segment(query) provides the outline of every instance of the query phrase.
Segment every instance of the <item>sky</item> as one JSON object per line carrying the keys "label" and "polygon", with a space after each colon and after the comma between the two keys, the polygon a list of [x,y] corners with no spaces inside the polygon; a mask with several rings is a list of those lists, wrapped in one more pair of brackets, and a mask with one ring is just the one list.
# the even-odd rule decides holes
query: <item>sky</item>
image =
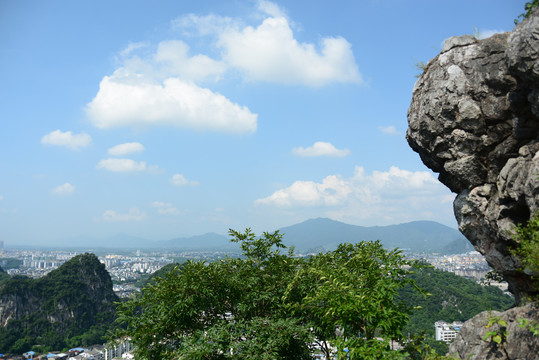
{"label": "sky", "polygon": [[156,240],[249,228],[256,232],[271,231],[313,218],[325,217],[355,225],[377,226],[429,219],[456,228],[452,207],[454,197],[422,163],[406,142],[407,113],[418,71],[416,64],[437,56],[446,38],[468,34],[484,37],[514,29],[514,19],[523,11],[525,0],[429,0],[297,1],[231,0],[168,1],[124,0],[104,1],[0,0],[0,239],[7,245],[52,245],[82,238],[103,239],[120,233]]}

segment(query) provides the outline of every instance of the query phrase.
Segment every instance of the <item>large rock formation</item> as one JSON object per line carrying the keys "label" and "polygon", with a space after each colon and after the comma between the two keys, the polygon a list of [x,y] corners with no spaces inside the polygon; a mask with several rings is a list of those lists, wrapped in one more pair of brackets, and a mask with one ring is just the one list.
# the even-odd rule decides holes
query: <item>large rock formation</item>
{"label": "large rock formation", "polygon": [[539,208],[539,8],[530,17],[515,27],[514,32],[495,35],[481,41],[470,35],[447,39],[441,53],[427,64],[427,68],[415,85],[408,115],[409,127],[406,139],[428,167],[439,174],[439,180],[457,194],[454,204],[454,211],[461,231],[494,269],[498,270],[508,282],[517,303],[539,294],[539,282],[521,270],[522,264],[509,250],[515,246],[511,233],[516,224],[526,222]]}
{"label": "large rock formation", "polygon": [[[465,323],[461,329],[458,338],[450,345],[450,354],[461,359],[473,360],[492,359],[508,359],[539,360],[539,337],[533,334],[529,326],[533,321],[537,322],[539,307],[538,303],[531,303],[523,307],[514,308],[502,313],[497,311],[484,311]],[[493,341],[492,337],[500,333],[500,342]]]}
{"label": "large rock formation", "polygon": [[33,345],[38,344],[60,349],[66,346],[65,339],[79,336],[82,340],[82,335],[90,330],[93,334],[87,335],[88,339],[104,335],[107,327],[111,325],[115,318],[115,303],[119,300],[113,291],[110,275],[94,254],[81,254],[68,261],[42,278],[34,279],[22,276],[10,277],[0,279],[0,352],[15,352],[15,349],[26,351]]}

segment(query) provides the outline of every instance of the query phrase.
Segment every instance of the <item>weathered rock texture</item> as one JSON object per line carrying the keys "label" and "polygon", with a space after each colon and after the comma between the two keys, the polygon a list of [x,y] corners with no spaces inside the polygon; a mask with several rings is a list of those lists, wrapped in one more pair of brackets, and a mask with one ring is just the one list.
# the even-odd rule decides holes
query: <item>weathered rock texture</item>
{"label": "weathered rock texture", "polygon": [[530,296],[539,294],[539,283],[519,270],[521,263],[509,250],[515,245],[510,232],[516,224],[527,221],[539,208],[539,8],[532,16],[516,26],[513,32],[495,35],[487,39],[478,40],[472,36],[453,37],[447,40],[441,53],[427,64],[427,68],[416,83],[408,116],[409,125],[407,139],[411,147],[420,154],[422,161],[434,171],[439,173],[439,180],[457,194],[454,204],[454,211],[461,231],[494,269],[502,273],[518,303]]}
{"label": "weathered rock texture", "polygon": [[[539,360],[539,337],[532,334],[529,327],[519,325],[519,321],[528,320],[530,324],[534,321],[539,323],[539,305],[535,302],[522,307],[514,308],[502,313],[495,311],[490,312],[486,311],[477,315],[465,323],[455,341],[451,344],[449,354],[457,357],[461,359],[477,360],[481,359],[508,359]],[[490,336],[486,336],[486,340],[482,340],[489,331],[506,332],[507,336],[502,338],[502,342],[499,344],[491,340]],[[502,326],[498,323],[494,323],[491,327],[487,328],[490,318],[497,318],[505,322],[506,326]]]}
{"label": "weathered rock texture", "polygon": [[[0,281],[0,350],[7,352],[14,342],[21,338],[28,338],[31,344],[39,344],[39,341],[48,341],[50,346],[54,346],[51,339],[58,339],[62,341],[66,337],[72,337],[81,335],[93,327],[95,331],[101,331],[94,327],[111,325],[115,318],[115,303],[119,300],[113,291],[111,278],[105,267],[94,254],[82,254],[73,258],[55,270],[38,279],[33,279],[22,276],[8,277]],[[44,334],[48,334],[45,340],[37,340]]]}

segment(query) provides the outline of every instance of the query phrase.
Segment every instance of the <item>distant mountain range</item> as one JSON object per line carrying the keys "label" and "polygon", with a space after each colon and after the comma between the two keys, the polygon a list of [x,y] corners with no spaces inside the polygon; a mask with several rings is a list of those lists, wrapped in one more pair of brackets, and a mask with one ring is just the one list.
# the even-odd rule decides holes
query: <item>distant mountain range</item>
{"label": "distant mountain range", "polygon": [[[298,224],[282,228],[279,231],[284,234],[284,243],[288,246],[293,245],[299,252],[316,252],[335,249],[339,243],[348,242],[354,243],[364,240],[374,241],[379,239],[388,249],[397,247],[415,252],[446,252],[449,248],[453,252],[466,248],[467,240],[462,241],[463,235],[457,230],[433,221],[417,221],[395,225],[367,227],[352,225],[325,218],[316,218]],[[92,247],[115,248],[161,249],[170,248],[192,250],[220,250],[224,251],[239,250],[238,244],[231,243],[228,236],[212,233],[200,235],[176,238],[164,241],[153,241],[138,237],[122,234],[115,235],[102,241],[84,241],[85,245],[90,243]]]}
{"label": "distant mountain range", "polygon": [[284,242],[288,245],[293,245],[299,250],[334,250],[339,243],[346,242],[355,243],[363,240],[370,241],[380,240],[388,248],[399,248],[417,252],[435,252],[442,251],[447,245],[463,236],[459,231],[433,221],[416,221],[397,225],[366,227],[351,225],[325,218],[319,218],[306,221],[302,223],[280,229],[284,236]]}

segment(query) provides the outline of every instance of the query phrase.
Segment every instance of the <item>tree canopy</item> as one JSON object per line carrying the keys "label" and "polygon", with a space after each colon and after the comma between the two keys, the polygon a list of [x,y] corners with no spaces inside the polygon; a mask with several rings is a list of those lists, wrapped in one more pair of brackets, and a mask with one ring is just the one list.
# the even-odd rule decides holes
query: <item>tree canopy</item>
{"label": "tree canopy", "polygon": [[124,329],[119,335],[129,335],[137,348],[137,358],[146,359],[174,358],[179,359],[312,359],[312,354],[317,351],[355,359],[365,358],[370,351],[372,358],[388,358],[388,354],[398,354],[389,350],[389,339],[400,339],[411,308],[396,299],[397,290],[413,280],[407,277],[409,266],[416,264],[406,259],[398,250],[388,251],[378,242],[361,242],[357,244],[341,244],[337,250],[305,259],[294,256],[293,249],[287,249],[279,232],[265,233],[258,238],[249,228],[244,232],[229,231],[233,241],[240,243],[244,257],[226,259],[209,263],[202,261],[190,261],[176,268],[143,289],[140,295],[119,305],[119,321]]}

